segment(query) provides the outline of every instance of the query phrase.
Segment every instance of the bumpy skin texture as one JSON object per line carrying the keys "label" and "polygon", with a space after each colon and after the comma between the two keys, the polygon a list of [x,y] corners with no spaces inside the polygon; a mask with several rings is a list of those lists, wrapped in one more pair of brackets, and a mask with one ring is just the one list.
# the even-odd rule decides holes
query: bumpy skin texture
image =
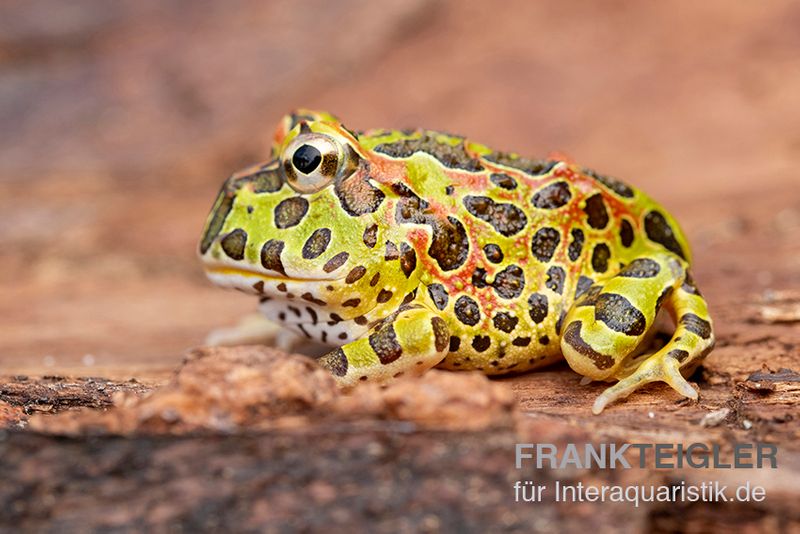
{"label": "bumpy skin texture", "polygon": [[[598,398],[594,411],[652,381],[665,381],[686,397],[698,397],[685,378],[714,346],[711,322],[706,305],[689,276],[690,251],[684,236],[673,218],[645,194],[621,182],[562,159],[532,160],[497,151],[460,137],[424,130],[375,130],[354,134],[328,113],[301,110],[285,117],[277,128],[271,161],[234,174],[224,185],[208,219],[199,250],[208,275],[214,283],[260,295],[262,313],[312,339],[338,347],[320,359],[344,386],[423,371],[434,366],[455,370],[476,369],[493,376],[536,369],[565,357],[575,371],[594,380],[619,380]],[[639,354],[658,312],[664,306],[677,323],[673,339],[655,354]]]}

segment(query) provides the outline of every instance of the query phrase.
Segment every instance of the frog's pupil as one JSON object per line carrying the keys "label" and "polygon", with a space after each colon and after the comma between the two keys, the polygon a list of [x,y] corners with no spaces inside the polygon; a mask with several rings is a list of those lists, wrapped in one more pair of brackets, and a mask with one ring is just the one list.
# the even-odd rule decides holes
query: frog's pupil
{"label": "frog's pupil", "polygon": [[305,144],[298,148],[293,155],[292,161],[296,169],[305,174],[308,174],[314,171],[319,165],[322,159],[320,151],[311,145]]}

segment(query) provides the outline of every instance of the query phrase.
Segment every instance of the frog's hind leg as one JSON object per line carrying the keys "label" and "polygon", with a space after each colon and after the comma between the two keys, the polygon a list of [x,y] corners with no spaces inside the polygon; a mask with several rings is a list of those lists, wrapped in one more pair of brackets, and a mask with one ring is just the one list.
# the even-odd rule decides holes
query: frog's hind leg
{"label": "frog's hind leg", "polygon": [[[671,253],[662,253],[635,260],[602,286],[595,285],[574,304],[565,318],[566,327],[561,342],[562,350],[571,367],[577,372],[596,380],[620,380],[600,395],[594,403],[593,412],[600,413],[607,404],[628,395],[645,384],[663,380],[684,396],[695,399],[698,395],[682,375],[691,373],[713,346],[714,340],[706,304],[689,277],[684,261]],[[652,354],[636,355],[663,304],[670,313],[677,326],[671,340],[660,350]]]}

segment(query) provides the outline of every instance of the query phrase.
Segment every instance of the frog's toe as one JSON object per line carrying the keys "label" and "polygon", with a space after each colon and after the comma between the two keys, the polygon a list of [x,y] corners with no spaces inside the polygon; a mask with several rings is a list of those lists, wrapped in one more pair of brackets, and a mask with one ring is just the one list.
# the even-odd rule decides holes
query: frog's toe
{"label": "frog's toe", "polygon": [[639,388],[651,382],[662,381],[668,384],[683,396],[696,400],[698,396],[697,392],[680,372],[680,362],[668,355],[664,355],[648,358],[630,375],[622,379],[614,385],[608,388],[596,399],[592,409],[594,414],[600,414],[608,404],[626,397]]}

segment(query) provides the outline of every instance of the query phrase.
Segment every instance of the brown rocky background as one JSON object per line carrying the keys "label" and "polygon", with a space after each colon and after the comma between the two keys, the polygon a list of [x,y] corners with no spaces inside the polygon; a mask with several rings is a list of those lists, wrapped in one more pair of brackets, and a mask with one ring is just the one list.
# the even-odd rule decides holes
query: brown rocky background
{"label": "brown rocky background", "polygon": [[[9,1],[0,4],[0,367],[0,477],[0,530],[170,530],[227,529],[421,531],[543,531],[576,529],[704,532],[726,528],[757,532],[800,531],[800,445],[800,173],[800,6],[792,2],[506,2],[498,4],[424,0],[383,2]],[[582,386],[566,365],[503,381],[446,372],[342,397],[308,360],[259,349],[196,349],[212,329],[231,325],[256,306],[252,299],[213,288],[205,280],[194,253],[203,221],[224,176],[267,155],[270,134],[282,114],[297,106],[330,109],[354,128],[422,126],[466,134],[495,147],[538,156],[554,150],[644,188],[678,216],[694,247],[696,280],[710,302],[720,343],[694,378],[701,391],[699,403],[684,402],[665,386],[654,386],[594,418],[588,408],[602,385]],[[512,466],[515,441],[560,443],[590,441],[709,443],[729,449],[735,441],[779,443],[779,470],[516,471]],[[767,488],[766,502],[731,504],[513,504],[512,483],[527,479],[608,484],[751,481]]]}

